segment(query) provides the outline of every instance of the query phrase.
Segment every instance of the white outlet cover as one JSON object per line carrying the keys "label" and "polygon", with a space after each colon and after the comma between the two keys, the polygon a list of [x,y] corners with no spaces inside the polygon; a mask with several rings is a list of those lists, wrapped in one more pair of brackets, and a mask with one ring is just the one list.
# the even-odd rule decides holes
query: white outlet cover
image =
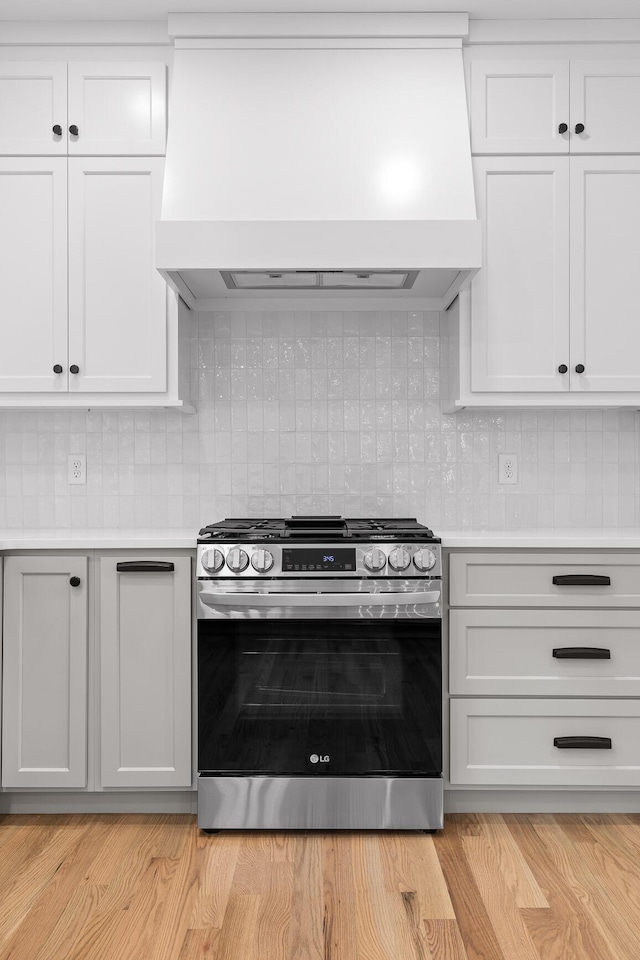
{"label": "white outlet cover", "polygon": [[499,470],[498,481],[501,484],[518,484],[518,465],[517,456],[512,454],[499,454],[499,459],[498,472]]}
{"label": "white outlet cover", "polygon": [[86,484],[86,455],[82,454],[68,455],[68,484]]}

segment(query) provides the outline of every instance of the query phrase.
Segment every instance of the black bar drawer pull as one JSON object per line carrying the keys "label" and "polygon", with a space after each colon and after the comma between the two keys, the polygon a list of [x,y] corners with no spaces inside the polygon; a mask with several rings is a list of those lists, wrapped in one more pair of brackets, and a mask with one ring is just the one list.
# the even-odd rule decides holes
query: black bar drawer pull
{"label": "black bar drawer pull", "polygon": [[553,649],[553,657],[559,659],[596,659],[611,660],[611,655],[610,650],[606,648],[590,647],[563,647]]}
{"label": "black bar drawer pull", "polygon": [[126,561],[117,563],[117,572],[145,573],[152,572],[174,572],[174,563],[169,561],[141,560],[137,561]]}
{"label": "black bar drawer pull", "polygon": [[554,746],[561,749],[612,749],[612,743],[611,738],[605,737],[583,736],[565,736],[554,738]]}
{"label": "black bar drawer pull", "polygon": [[609,586],[611,583],[611,579],[608,575],[586,574],[566,574],[562,575],[553,575],[553,585],[576,586]]}

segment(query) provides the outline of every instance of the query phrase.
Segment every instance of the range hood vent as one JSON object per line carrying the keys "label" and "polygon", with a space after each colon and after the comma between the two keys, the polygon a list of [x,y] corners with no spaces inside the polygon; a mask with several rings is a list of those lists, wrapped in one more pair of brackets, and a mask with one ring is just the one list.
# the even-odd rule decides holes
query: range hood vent
{"label": "range hood vent", "polygon": [[412,300],[414,309],[443,309],[481,265],[481,236],[475,206],[461,43],[469,25],[465,14],[192,14],[169,16],[169,30],[176,40],[161,222],[157,226],[157,268],[192,309],[219,309],[232,302],[270,298],[333,301],[361,298]]}
{"label": "range hood vent", "polygon": [[340,270],[332,271],[260,271],[221,271],[222,277],[228,289],[238,290],[257,289],[262,290],[285,289],[308,290],[320,289],[327,290],[387,290],[410,289],[413,285],[417,275],[417,271],[376,271],[364,272]]}

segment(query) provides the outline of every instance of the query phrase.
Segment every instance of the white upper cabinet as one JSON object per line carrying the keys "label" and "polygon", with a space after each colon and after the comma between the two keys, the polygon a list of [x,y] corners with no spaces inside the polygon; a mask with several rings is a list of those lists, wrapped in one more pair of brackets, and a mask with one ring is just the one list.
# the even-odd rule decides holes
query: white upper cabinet
{"label": "white upper cabinet", "polygon": [[161,62],[69,62],[2,62],[0,66],[0,155],[163,155],[165,151],[166,129],[166,65]]}
{"label": "white upper cabinet", "polygon": [[155,268],[154,224],[160,212],[164,158],[100,158],[0,158],[0,278],[4,299],[3,320],[0,324],[0,400],[4,394],[113,394],[159,393],[167,389],[167,324],[166,285]]}
{"label": "white upper cabinet", "polygon": [[471,110],[472,152],[482,154],[538,154],[631,153],[640,152],[640,60],[522,60],[473,60],[471,68]]}
{"label": "white upper cabinet", "polygon": [[640,402],[640,326],[637,322],[637,299],[634,282],[640,260],[640,156],[558,157],[474,157],[474,167],[479,213],[484,225],[484,266],[471,283],[470,308],[468,294],[461,295],[462,313],[471,315],[461,326],[460,404],[502,405],[535,402],[638,406]]}
{"label": "white upper cabinet", "polygon": [[82,63],[70,62],[68,66],[68,112],[69,126],[68,155],[163,155],[165,151],[166,117],[166,69],[163,63],[94,62]]}
{"label": "white upper cabinet", "polygon": [[67,155],[67,65],[63,62],[0,62],[0,155]]}
{"label": "white upper cabinet", "polygon": [[[571,159],[571,304],[570,327],[571,349],[571,390],[586,393],[601,391],[640,392],[640,330],[636,281],[640,259],[640,156],[622,157],[588,157]],[[578,365],[585,367],[581,374]]]}
{"label": "white upper cabinet", "polygon": [[46,157],[0,157],[0,286],[3,298],[2,321],[0,325],[0,391],[67,391],[67,159]]}
{"label": "white upper cabinet", "polygon": [[164,158],[106,158],[69,158],[69,392],[150,392],[166,390],[166,284],[155,268],[154,222],[160,215]]}
{"label": "white upper cabinet", "polygon": [[567,158],[506,157],[502,158],[474,158],[474,169],[479,216],[483,223],[484,266],[472,283],[472,389],[476,391],[521,391],[554,392],[569,390],[569,377],[558,370],[561,363],[569,365],[569,329],[567,320],[569,304],[569,172]]}
{"label": "white upper cabinet", "polygon": [[[569,153],[569,62],[565,60],[522,60],[473,60],[471,68],[471,112],[472,152],[477,153]],[[560,129],[561,124],[566,125],[563,133]]]}
{"label": "white upper cabinet", "polygon": [[453,406],[640,406],[640,338],[634,282],[640,259],[640,60],[583,60],[519,59],[471,60],[471,122],[477,204],[484,231],[484,263],[467,292],[463,290],[451,337],[459,340],[459,366],[451,364],[449,395]]}
{"label": "white upper cabinet", "polygon": [[166,64],[162,62],[4,62],[0,62],[0,282],[4,297],[0,325],[0,407],[78,406],[90,400],[92,405],[187,407],[181,398],[192,390],[186,370],[187,338],[178,330],[176,302],[168,316],[167,287],[155,266],[155,223],[160,218],[166,126]]}
{"label": "white upper cabinet", "polygon": [[[622,60],[571,61],[570,95],[572,132],[571,154],[596,153],[640,153],[640,60]],[[576,124],[584,125],[584,130],[576,135]]]}

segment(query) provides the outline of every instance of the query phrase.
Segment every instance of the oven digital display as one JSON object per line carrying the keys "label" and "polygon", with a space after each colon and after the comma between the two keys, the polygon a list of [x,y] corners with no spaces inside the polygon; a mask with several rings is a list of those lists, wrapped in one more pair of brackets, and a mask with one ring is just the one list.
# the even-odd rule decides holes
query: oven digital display
{"label": "oven digital display", "polygon": [[289,572],[327,571],[337,571],[341,572],[352,571],[356,570],[355,557],[355,548],[300,548],[290,549],[285,548],[283,551],[282,570]]}

